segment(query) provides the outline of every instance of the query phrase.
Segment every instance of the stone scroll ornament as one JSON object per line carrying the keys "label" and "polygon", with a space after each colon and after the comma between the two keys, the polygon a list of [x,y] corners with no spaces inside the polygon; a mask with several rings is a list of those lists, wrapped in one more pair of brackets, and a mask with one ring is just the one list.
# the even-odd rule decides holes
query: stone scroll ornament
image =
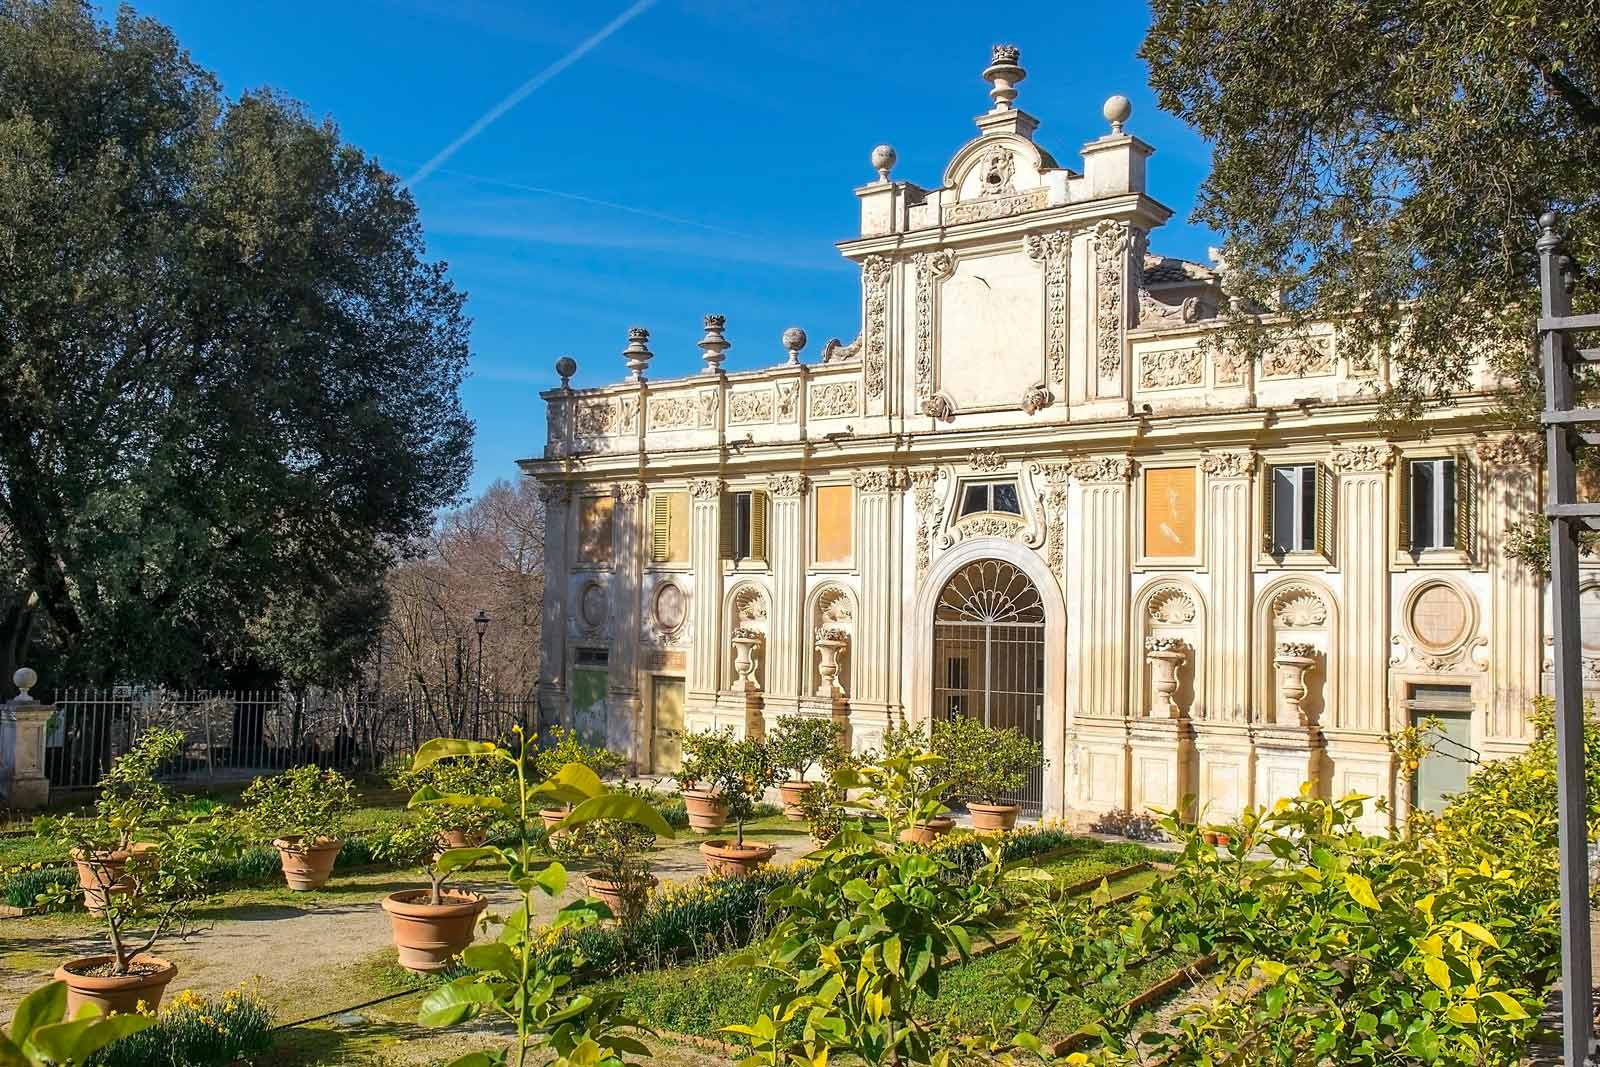
{"label": "stone scroll ornament", "polygon": [[1067,335],[1067,309],[1071,235],[1069,231],[1062,230],[1049,233],[1029,235],[1025,241],[1025,250],[1030,258],[1040,263],[1044,269],[1046,294],[1046,351],[1050,382],[1062,387],[1065,381]]}
{"label": "stone scroll ornament", "polygon": [[1047,566],[1064,581],[1064,515],[1067,504],[1070,467],[1063,463],[1035,463],[1030,465],[1030,470],[1036,479],[1042,479],[1045,488],[1041,497],[1042,509],[1045,521],[1045,539],[1044,544]]}
{"label": "stone scroll ornament", "polygon": [[892,262],[887,256],[873,255],[863,260],[864,319],[861,343],[864,350],[863,362],[866,392],[869,398],[876,399],[882,396],[885,390],[889,332],[887,305]]}
{"label": "stone scroll ornament", "polygon": [[911,471],[909,477],[914,491],[913,500],[918,520],[915,536],[915,550],[916,584],[920,587],[929,569],[931,560],[931,543],[942,500],[937,483],[946,475],[942,468],[927,468]]}
{"label": "stone scroll ornament", "polygon": [[1126,278],[1125,269],[1126,255],[1134,240],[1135,231],[1127,222],[1105,220],[1095,225],[1094,236],[1097,276],[1097,324],[1096,335],[1097,367],[1100,379],[1115,379],[1121,372],[1123,356]]}
{"label": "stone scroll ornament", "polygon": [[915,363],[915,389],[918,401],[925,401],[933,395],[934,296],[936,282],[952,276],[955,266],[955,255],[946,249],[937,251],[918,253],[914,258],[916,286],[915,310],[916,314]]}

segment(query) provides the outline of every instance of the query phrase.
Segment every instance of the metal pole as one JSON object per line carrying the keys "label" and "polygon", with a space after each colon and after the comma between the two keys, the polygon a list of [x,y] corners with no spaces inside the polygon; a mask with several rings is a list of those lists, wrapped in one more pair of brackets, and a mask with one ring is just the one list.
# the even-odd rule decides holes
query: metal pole
{"label": "metal pole", "polygon": [[[1586,1067],[1590,1062],[1592,1021],[1592,966],[1590,943],[1586,781],[1584,763],[1584,718],[1580,671],[1581,667],[1578,558],[1580,518],[1553,514],[1550,527],[1555,714],[1558,784],[1564,1055],[1564,1067]],[[1569,316],[1571,307],[1566,285],[1566,264],[1552,214],[1540,218],[1542,232],[1536,244],[1540,259],[1542,316],[1548,318]],[[1546,426],[1548,501],[1552,506],[1577,503],[1576,468],[1571,427],[1551,422]],[[1573,407],[1573,384],[1563,332],[1554,329],[1540,331],[1547,414],[1567,411]]]}
{"label": "metal pole", "polygon": [[481,712],[483,692],[483,651],[484,631],[480,628],[477,634],[477,689],[474,713],[474,740],[481,740]]}

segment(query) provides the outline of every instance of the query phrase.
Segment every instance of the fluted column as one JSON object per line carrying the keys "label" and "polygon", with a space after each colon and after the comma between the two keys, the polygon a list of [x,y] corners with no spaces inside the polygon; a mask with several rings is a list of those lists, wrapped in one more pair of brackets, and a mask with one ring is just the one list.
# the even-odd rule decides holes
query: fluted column
{"label": "fluted column", "polygon": [[1337,552],[1344,580],[1342,625],[1338,638],[1340,693],[1332,727],[1337,730],[1382,733],[1389,729],[1386,713],[1389,640],[1390,636],[1389,589],[1388,478],[1393,462],[1393,448],[1385,443],[1341,448],[1333,453],[1332,462],[1339,475]]}
{"label": "fluted column", "polygon": [[1251,644],[1250,640],[1253,514],[1251,484],[1255,466],[1255,454],[1249,450],[1207,454],[1202,461],[1207,478],[1207,549],[1211,581],[1211,602],[1204,650],[1206,669],[1205,719],[1241,723],[1249,720],[1251,684]]}
{"label": "fluted column", "polygon": [[808,553],[804,505],[810,482],[804,474],[785,474],[769,477],[767,483],[771,504],[769,519],[769,556],[773,567],[774,594],[767,641],[767,698],[799,698],[804,692],[808,672],[811,645],[804,615],[805,588]]}
{"label": "fluted column", "polygon": [[898,669],[899,657],[891,646],[892,622],[895,615],[894,572],[897,565],[895,512],[900,493],[906,481],[905,472],[890,468],[857,471],[854,475],[858,515],[856,551],[861,576],[862,600],[857,629],[859,649],[852,667],[852,704],[884,705],[889,701],[891,674]]}
{"label": "fluted column", "polygon": [[568,602],[570,567],[568,530],[571,494],[570,486],[565,483],[546,483],[539,488],[544,510],[544,564],[545,574],[541,631],[541,658],[538,688],[539,721],[537,727],[542,733],[565,720],[565,660],[569,607]]}
{"label": "fluted column", "polygon": [[635,768],[649,766],[648,727],[643,718],[639,679],[639,629],[644,551],[642,504],[646,496],[646,487],[637,481],[614,485],[613,541],[614,579],[612,590],[614,601],[612,648],[609,661],[608,702],[616,712],[608,721],[608,743],[613,751],[630,753]]}
{"label": "fluted column", "polygon": [[714,704],[718,688],[722,641],[721,613],[722,603],[722,577],[719,553],[719,510],[726,483],[719,478],[701,478],[690,481],[692,505],[691,555],[694,577],[694,590],[691,604],[692,648],[687,684],[691,697]]}
{"label": "fluted column", "polygon": [[1481,475],[1481,512],[1477,524],[1478,549],[1487,565],[1489,580],[1488,628],[1489,636],[1488,665],[1491,689],[1485,735],[1485,755],[1499,756],[1526,743],[1530,736],[1528,712],[1540,686],[1543,641],[1542,580],[1524,564],[1506,556],[1504,542],[1508,523],[1539,513],[1539,476],[1527,455],[1512,436],[1483,440],[1476,449]]}
{"label": "fluted column", "polygon": [[1127,681],[1129,591],[1129,480],[1133,466],[1126,457],[1103,457],[1075,462],[1071,472],[1080,484],[1080,505],[1076,515],[1082,558],[1082,615],[1078,627],[1081,705],[1096,716],[1125,718],[1129,715]]}

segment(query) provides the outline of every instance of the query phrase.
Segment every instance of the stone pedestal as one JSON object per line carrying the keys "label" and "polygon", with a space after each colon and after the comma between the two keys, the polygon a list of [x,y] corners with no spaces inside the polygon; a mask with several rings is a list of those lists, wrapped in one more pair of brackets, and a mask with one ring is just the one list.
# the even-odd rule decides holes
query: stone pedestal
{"label": "stone pedestal", "polygon": [[1120,717],[1114,719],[1079,716],[1076,722],[1076,746],[1078,751],[1075,768],[1077,778],[1075,808],[1094,813],[1127,809],[1132,807],[1129,786],[1129,721]]}
{"label": "stone pedestal", "polygon": [[1131,776],[1132,810],[1167,812],[1183,805],[1185,817],[1193,817],[1192,804],[1185,803],[1185,798],[1196,795],[1194,729],[1185,719],[1151,718],[1134,721],[1128,739]]}
{"label": "stone pedestal", "polygon": [[1254,767],[1252,730],[1244,722],[1196,722],[1194,743],[1197,766],[1197,805],[1199,816],[1209,822],[1226,822],[1235,818],[1252,802],[1253,788],[1252,775]]}
{"label": "stone pedestal", "polygon": [[1257,726],[1255,733],[1255,804],[1270,808],[1279,798],[1299,796],[1303,783],[1310,782],[1313,795],[1321,795],[1326,742],[1316,729],[1286,725]]}
{"label": "stone pedestal", "polygon": [[14,681],[20,691],[18,696],[0,706],[0,802],[17,809],[33,809],[48,806],[50,786],[44,772],[45,729],[56,707],[35,701],[27,690],[38,681],[35,672],[26,667],[15,672]]}
{"label": "stone pedestal", "polygon": [[[1392,817],[1403,811],[1405,799],[1397,794],[1405,789],[1398,779],[1393,756],[1382,735],[1363,732],[1327,731],[1325,735],[1327,760],[1331,771],[1328,794],[1335,799],[1355,794],[1367,797],[1360,825],[1368,833],[1384,833],[1390,830]],[[1378,811],[1378,800],[1387,802],[1389,811]]]}

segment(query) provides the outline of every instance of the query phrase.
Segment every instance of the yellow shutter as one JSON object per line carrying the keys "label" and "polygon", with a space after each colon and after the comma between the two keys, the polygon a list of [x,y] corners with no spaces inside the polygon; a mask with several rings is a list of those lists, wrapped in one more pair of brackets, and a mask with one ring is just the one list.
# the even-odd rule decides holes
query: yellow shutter
{"label": "yellow shutter", "polygon": [[1401,551],[1408,552],[1412,551],[1410,526],[1411,520],[1410,510],[1411,504],[1411,462],[1403,459],[1398,465],[1398,487],[1397,491],[1398,511],[1396,526],[1398,547]]}
{"label": "yellow shutter", "polygon": [[734,495],[730,493],[722,493],[719,502],[719,559],[730,560],[734,558],[736,544]]}
{"label": "yellow shutter", "polygon": [[651,546],[651,557],[653,562],[660,563],[670,560],[671,518],[671,494],[659,492],[651,496],[651,519],[652,523]]}
{"label": "yellow shutter", "polygon": [[751,492],[751,527],[750,534],[751,556],[756,559],[767,560],[767,495],[762,492]]}
{"label": "yellow shutter", "polygon": [[1337,482],[1328,468],[1319,462],[1316,466],[1316,525],[1314,541],[1317,551],[1331,558],[1333,552],[1337,509]]}
{"label": "yellow shutter", "polygon": [[1475,471],[1472,462],[1464,453],[1456,457],[1455,499],[1453,503],[1456,547],[1470,556],[1474,554],[1476,529]]}
{"label": "yellow shutter", "polygon": [[1263,461],[1261,466],[1262,534],[1262,550],[1270,554],[1274,549],[1274,471],[1272,466]]}

